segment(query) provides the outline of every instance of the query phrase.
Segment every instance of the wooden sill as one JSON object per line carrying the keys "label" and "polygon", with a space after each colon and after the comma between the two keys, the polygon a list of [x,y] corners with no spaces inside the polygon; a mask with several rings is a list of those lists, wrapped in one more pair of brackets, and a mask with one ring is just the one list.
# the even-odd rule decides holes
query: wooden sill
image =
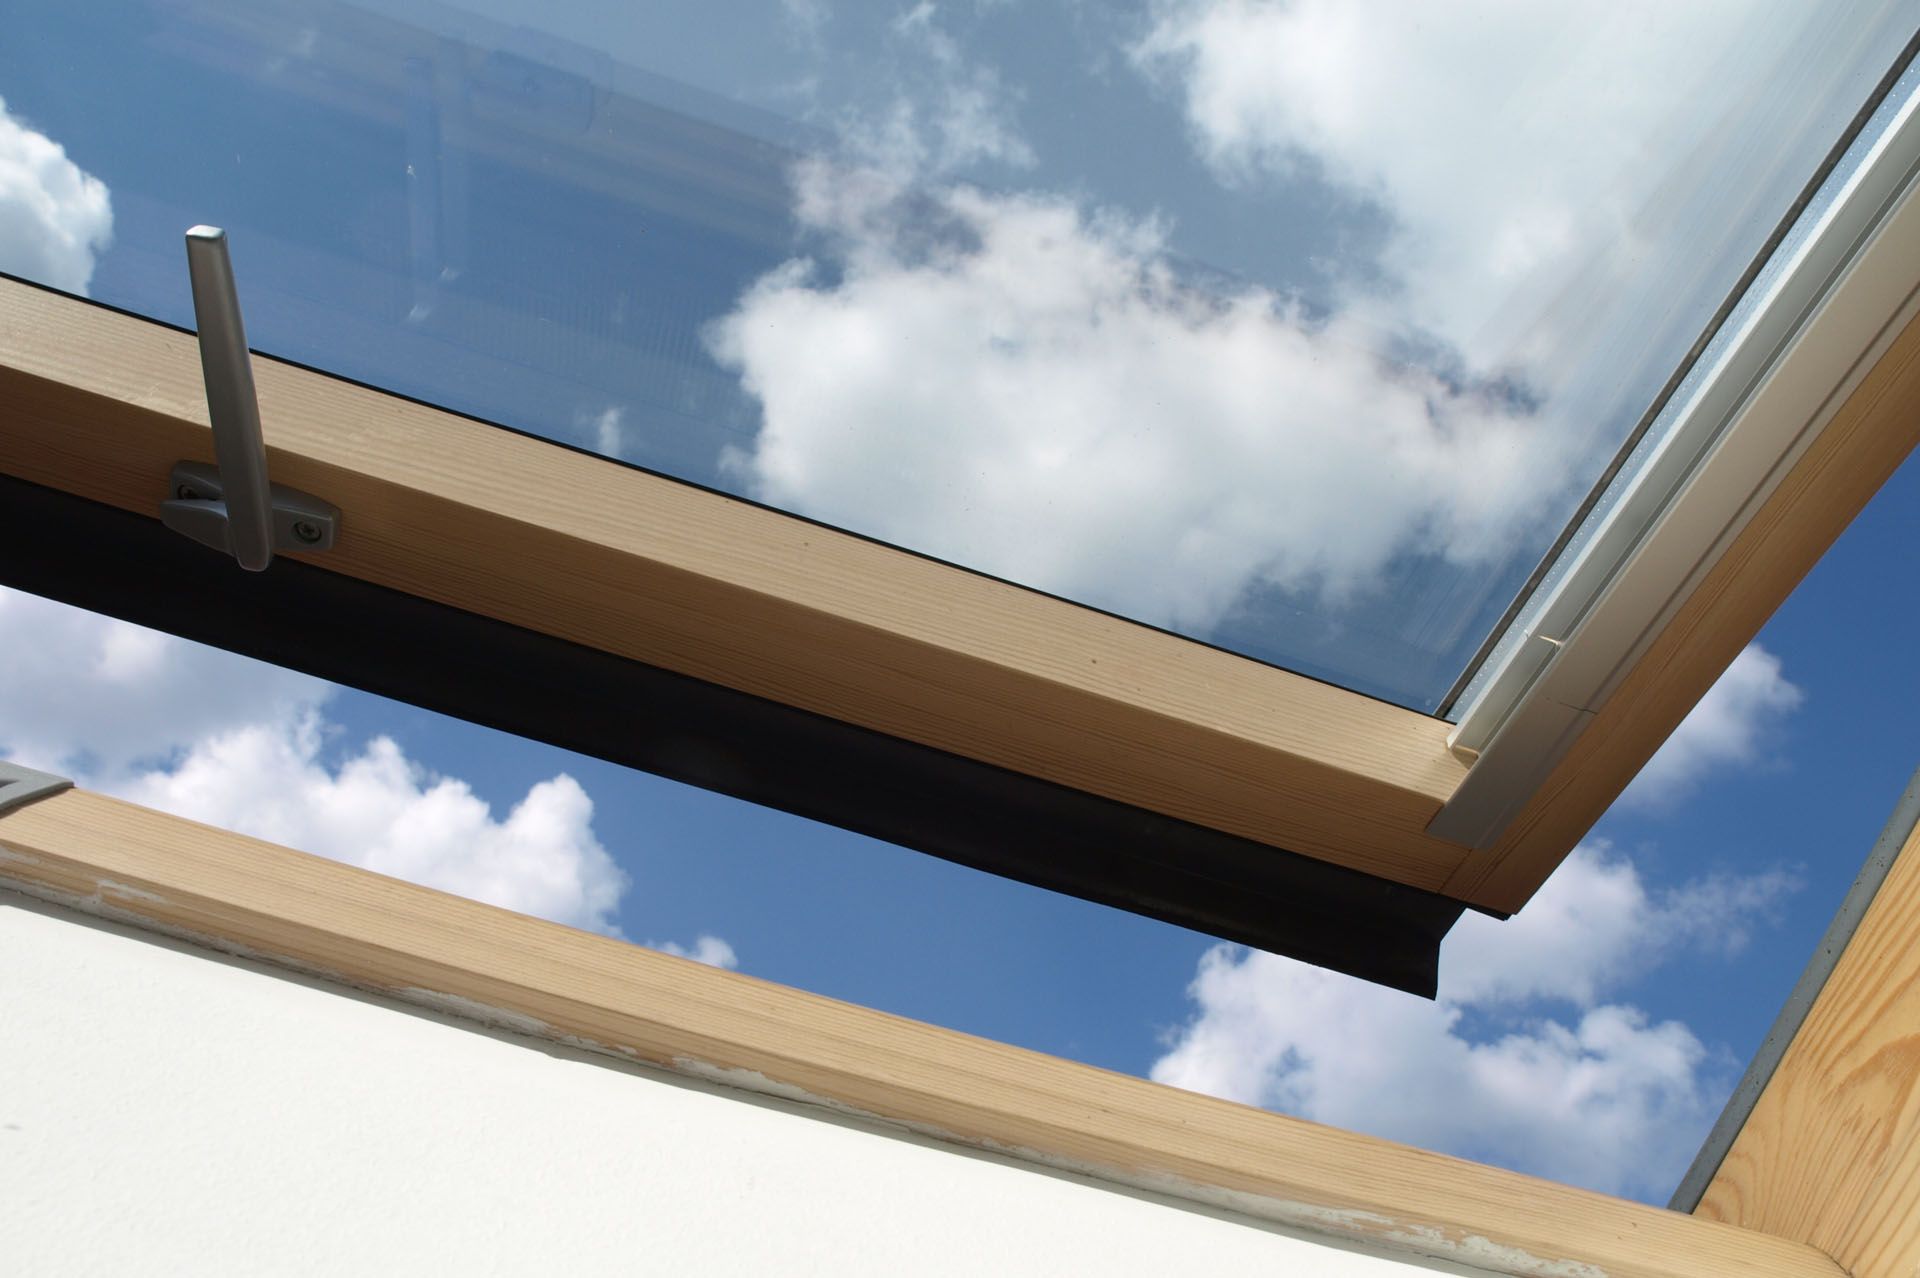
{"label": "wooden sill", "polygon": [[1838,1278],[1842,1270],[1816,1248],[1720,1223],[1635,1204],[1146,1082],[856,1007],[501,910],[75,789],[0,815],[0,884],[68,901],[113,917],[309,970],[402,998],[467,1000],[548,1036],[581,1039],[627,1059],[855,1110],[947,1139],[1234,1208],[1296,1227],[1514,1274],[1604,1273],[1615,1278],[1679,1278],[1707,1274]]}

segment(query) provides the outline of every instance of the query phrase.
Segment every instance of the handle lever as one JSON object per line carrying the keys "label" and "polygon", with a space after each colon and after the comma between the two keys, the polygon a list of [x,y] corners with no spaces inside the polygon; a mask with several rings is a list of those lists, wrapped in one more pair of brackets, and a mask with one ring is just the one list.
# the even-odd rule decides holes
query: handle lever
{"label": "handle lever", "polygon": [[269,482],[256,389],[224,230],[202,224],[185,233],[202,368],[218,465],[180,461],[170,471],[171,497],[161,503],[162,524],[205,545],[232,555],[243,569],[260,572],[270,565],[276,550],[322,551],[333,546],[340,520],[340,510],[319,498]]}

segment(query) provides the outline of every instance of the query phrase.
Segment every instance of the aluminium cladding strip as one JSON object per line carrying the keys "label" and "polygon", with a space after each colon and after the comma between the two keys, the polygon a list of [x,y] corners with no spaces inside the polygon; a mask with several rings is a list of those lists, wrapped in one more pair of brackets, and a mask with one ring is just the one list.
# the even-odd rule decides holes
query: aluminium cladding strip
{"label": "aluminium cladding strip", "polygon": [[[1497,905],[1501,893],[1474,892],[1512,851],[1509,832],[1716,568],[1737,555],[1742,534],[1806,459],[1920,310],[1920,69],[1908,68],[1719,333],[1624,472],[1611,499],[1598,506],[1470,692],[1450,744],[1475,762],[1428,829],[1481,851],[1446,890]],[[1917,415],[1910,410],[1887,428],[1911,447]]]}

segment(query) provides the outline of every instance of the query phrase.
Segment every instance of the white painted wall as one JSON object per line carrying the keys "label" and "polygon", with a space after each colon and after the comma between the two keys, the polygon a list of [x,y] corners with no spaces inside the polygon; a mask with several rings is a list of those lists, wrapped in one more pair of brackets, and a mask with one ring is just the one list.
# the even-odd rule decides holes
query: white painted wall
{"label": "white painted wall", "polygon": [[1247,1274],[1377,1278],[1473,1271],[1378,1255],[1274,1229],[1257,1222],[1057,1174],[452,1021],[0,892],[0,1274],[559,1274],[786,1275]]}

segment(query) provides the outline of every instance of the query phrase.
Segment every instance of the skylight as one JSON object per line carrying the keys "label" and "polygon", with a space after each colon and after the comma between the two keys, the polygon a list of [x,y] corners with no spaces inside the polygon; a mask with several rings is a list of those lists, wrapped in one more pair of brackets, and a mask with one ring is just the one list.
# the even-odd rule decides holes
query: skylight
{"label": "skylight", "polygon": [[192,323],[179,235],[196,222],[226,226],[256,349],[847,529],[1424,711],[1442,709],[1583,500],[1641,424],[1920,23],[1919,4],[1462,5],[1406,14],[1394,6],[1168,1],[1141,6],[771,5],[748,20],[706,4],[329,3],[120,0],[77,6],[31,0],[0,53],[0,152],[38,193],[33,217],[0,233],[0,269],[171,323]]}

